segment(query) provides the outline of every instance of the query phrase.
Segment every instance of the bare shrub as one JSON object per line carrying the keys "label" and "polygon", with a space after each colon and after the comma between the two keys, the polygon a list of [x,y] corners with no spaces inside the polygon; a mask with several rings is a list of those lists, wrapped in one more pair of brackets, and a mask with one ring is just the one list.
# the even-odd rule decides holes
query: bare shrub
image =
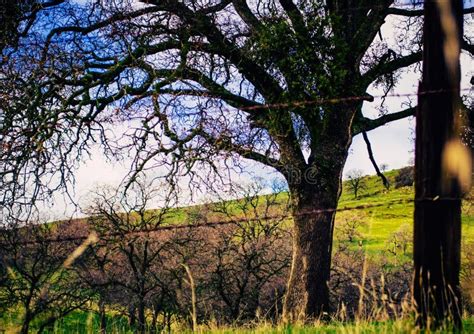
{"label": "bare shrub", "polygon": [[[399,314],[404,311],[402,305],[409,294],[410,290],[412,267],[409,257],[402,257],[389,252],[374,256],[367,253],[364,247],[363,236],[360,230],[364,225],[364,216],[359,214],[346,217],[336,224],[336,247],[333,258],[330,286],[332,303],[337,315],[343,320],[356,317],[368,319],[377,319],[381,320]],[[406,230],[402,229],[394,233],[402,250],[408,251],[409,247]]]}
{"label": "bare shrub", "polygon": [[410,227],[406,224],[404,224],[395,232],[388,238],[387,244],[386,251],[394,255],[401,255],[405,256],[410,254],[409,253],[412,249],[412,242],[413,236],[411,232]]}

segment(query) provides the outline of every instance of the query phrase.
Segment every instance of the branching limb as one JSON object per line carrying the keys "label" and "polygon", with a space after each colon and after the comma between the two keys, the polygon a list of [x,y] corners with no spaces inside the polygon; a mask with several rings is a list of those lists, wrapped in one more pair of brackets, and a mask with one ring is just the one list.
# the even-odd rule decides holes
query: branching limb
{"label": "branching limb", "polygon": [[232,0],[222,0],[221,2],[215,5],[204,8],[199,10],[198,13],[201,14],[207,15],[209,14],[216,13],[224,9],[231,3],[232,3]]}
{"label": "branching limb", "polygon": [[219,150],[237,154],[244,158],[253,160],[274,168],[280,171],[283,171],[282,165],[279,160],[257,152],[247,147],[240,145],[232,143],[232,139],[225,137],[217,138],[210,134],[206,132],[202,131],[200,134],[208,143],[212,144]]}
{"label": "branching limb", "polygon": [[364,131],[368,132],[376,128],[391,122],[412,116],[414,116],[417,108],[415,105],[415,107],[411,107],[401,111],[394,113],[387,114],[375,119],[371,119],[364,117],[359,120],[354,124],[353,129],[353,136],[354,136]]}
{"label": "branching limb", "polygon": [[[293,27],[300,41],[309,44],[311,40],[310,35],[308,31],[303,17],[301,13],[297,7],[292,0],[279,0],[279,2],[287,14],[291,21]],[[310,45],[305,45],[308,46]]]}
{"label": "branching limb", "polygon": [[381,57],[381,61],[366,72],[362,77],[363,82],[367,86],[378,78],[386,74],[395,72],[395,71],[406,67],[414,64],[422,60],[422,52],[420,51],[408,55],[394,58],[393,60],[387,61],[391,57],[388,53]]}
{"label": "branching limb", "polygon": [[252,12],[250,8],[248,6],[245,0],[233,0],[233,5],[235,9],[241,18],[250,29],[254,33],[258,31],[262,28],[262,24],[258,19]]}

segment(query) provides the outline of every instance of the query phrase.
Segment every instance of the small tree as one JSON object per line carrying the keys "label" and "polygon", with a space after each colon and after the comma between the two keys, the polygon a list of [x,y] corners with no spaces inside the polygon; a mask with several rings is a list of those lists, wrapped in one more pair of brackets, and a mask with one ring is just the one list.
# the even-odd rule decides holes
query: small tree
{"label": "small tree", "polygon": [[97,261],[95,274],[100,273],[100,279],[88,279],[92,284],[108,286],[109,294],[116,295],[118,289],[125,298],[120,298],[122,306],[128,305],[131,310],[131,319],[137,314],[137,332],[146,333],[146,310],[152,308],[157,294],[161,294],[171,286],[167,280],[162,277],[164,264],[165,254],[172,246],[173,240],[169,235],[151,235],[152,231],[162,224],[167,216],[169,199],[164,190],[165,197],[159,201],[164,204],[164,208],[157,210],[149,210],[149,206],[157,201],[162,189],[155,187],[151,184],[143,181],[138,181],[125,193],[118,190],[107,190],[97,193],[93,202],[86,211],[90,215],[89,222],[90,228],[96,230],[102,241],[94,248],[94,254],[103,255],[94,257],[101,260],[102,264]]}
{"label": "small tree", "polygon": [[387,163],[381,163],[379,167],[381,172],[383,173],[387,171],[389,166],[388,165]]}
{"label": "small tree", "polygon": [[363,176],[363,171],[359,169],[352,169],[346,174],[347,178],[347,183],[350,190],[350,191],[354,193],[354,198],[357,199],[358,197],[358,193],[362,190],[366,189],[366,185],[365,180]]}

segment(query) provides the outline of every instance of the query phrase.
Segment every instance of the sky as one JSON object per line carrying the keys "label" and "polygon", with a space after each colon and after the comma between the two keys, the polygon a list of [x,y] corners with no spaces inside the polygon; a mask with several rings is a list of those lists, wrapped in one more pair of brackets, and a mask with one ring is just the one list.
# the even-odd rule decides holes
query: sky
{"label": "sky", "polygon": [[[399,168],[407,165],[414,155],[414,134],[415,122],[412,117],[398,121],[389,123],[368,133],[376,161],[379,165],[383,163],[388,165],[388,170]],[[90,191],[105,186],[117,187],[128,171],[127,161],[121,162],[107,162],[99,148],[93,150],[92,156],[78,170],[76,174],[76,184],[74,194],[74,200],[84,206],[90,201]],[[353,140],[344,171],[344,176],[350,169],[360,169],[366,174],[375,174],[374,169],[368,157],[366,145],[361,135],[357,135]],[[81,212],[71,206],[68,200],[57,194],[53,204],[41,209],[54,219],[60,219],[75,216],[83,216]],[[420,75],[412,69],[403,74],[398,84],[390,94],[416,94]],[[268,180],[279,177],[277,173],[252,162],[247,169],[248,175],[234,175],[241,182],[252,182],[252,175]],[[472,88],[469,82],[474,73],[474,60],[465,54],[461,54],[462,79],[461,84],[462,89]],[[385,101],[389,113],[396,112],[405,108],[403,104],[407,102],[408,97],[390,97]],[[382,29],[383,37],[390,41],[394,39],[395,31],[394,26],[396,21],[389,19]],[[363,112],[366,117],[377,117],[378,113],[374,108],[378,103],[377,98],[374,103],[364,103]],[[375,96],[380,96],[384,93],[379,89],[374,88],[367,91]],[[196,204],[208,200],[208,196],[204,195],[195,199]],[[410,98],[416,103],[416,95]],[[474,27],[465,27],[469,30]]]}

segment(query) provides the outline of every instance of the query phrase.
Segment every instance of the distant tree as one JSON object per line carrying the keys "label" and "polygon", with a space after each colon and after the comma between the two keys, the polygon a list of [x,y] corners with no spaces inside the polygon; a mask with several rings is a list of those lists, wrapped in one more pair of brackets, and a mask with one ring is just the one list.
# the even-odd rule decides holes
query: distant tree
{"label": "distant tree", "polygon": [[409,186],[413,186],[414,182],[415,173],[414,166],[412,165],[400,169],[395,177],[395,187],[397,188]]}
{"label": "distant tree", "polygon": [[349,188],[350,191],[354,194],[354,198],[358,199],[358,195],[360,191],[366,189],[366,180],[365,182],[363,171],[359,169],[353,169],[349,171],[348,171],[346,175],[347,179],[347,184]]}
{"label": "distant tree", "polygon": [[358,240],[360,241],[363,236],[359,229],[367,224],[365,222],[365,217],[361,216],[357,214],[353,214],[343,218],[341,221],[337,221],[335,229],[336,229],[337,239],[339,242],[339,248],[345,244],[350,244]]}

